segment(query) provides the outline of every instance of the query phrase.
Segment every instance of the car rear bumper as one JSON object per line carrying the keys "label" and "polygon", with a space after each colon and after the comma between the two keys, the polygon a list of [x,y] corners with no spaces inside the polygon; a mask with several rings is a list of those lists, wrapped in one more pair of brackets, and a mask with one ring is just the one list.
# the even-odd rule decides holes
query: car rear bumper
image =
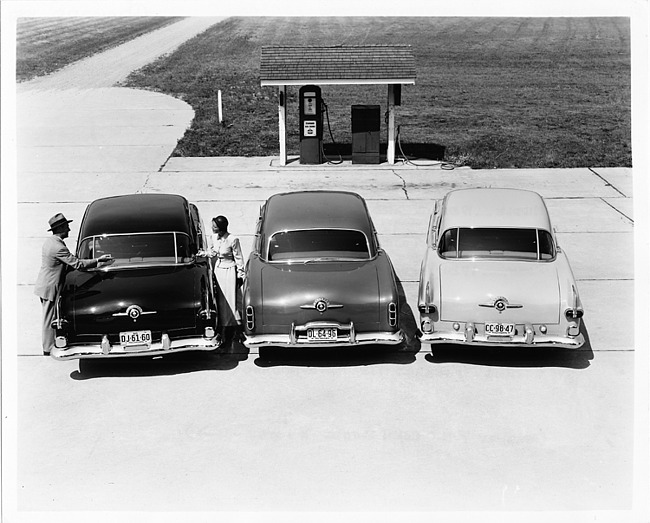
{"label": "car rear bumper", "polygon": [[510,346],[533,347],[577,348],[582,346],[585,341],[584,337],[581,333],[574,337],[567,337],[547,335],[534,335],[530,336],[523,335],[508,337],[477,335],[468,338],[463,331],[459,332],[435,332],[422,335],[420,339],[421,343],[436,344],[457,344],[469,346]]}
{"label": "car rear bumper", "polygon": [[125,349],[119,344],[111,344],[105,339],[100,344],[90,345],[75,345],[64,347],[53,347],[50,354],[52,358],[59,360],[66,360],[90,358],[106,358],[163,355],[177,352],[194,351],[210,351],[218,348],[221,344],[221,339],[219,335],[212,338],[196,337],[171,340],[166,335],[161,342],[154,342],[149,346],[142,346]]}
{"label": "car rear bumper", "polygon": [[356,333],[352,332],[343,336],[339,336],[336,340],[328,341],[311,341],[287,334],[247,334],[246,339],[243,343],[249,349],[263,346],[272,347],[299,348],[351,347],[369,345],[397,345],[403,342],[405,339],[404,333],[400,330],[396,332],[372,332]]}

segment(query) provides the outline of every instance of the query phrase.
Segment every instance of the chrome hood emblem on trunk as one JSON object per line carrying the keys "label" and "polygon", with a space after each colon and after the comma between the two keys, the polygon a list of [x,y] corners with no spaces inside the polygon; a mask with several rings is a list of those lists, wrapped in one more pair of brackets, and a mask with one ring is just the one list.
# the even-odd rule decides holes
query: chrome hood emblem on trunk
{"label": "chrome hood emblem on trunk", "polygon": [[524,306],[520,304],[510,304],[505,297],[497,297],[493,302],[489,303],[480,303],[479,306],[482,307],[492,307],[496,309],[500,313],[507,309],[516,308],[521,308]]}
{"label": "chrome hood emblem on trunk", "polygon": [[126,310],[126,312],[116,313],[113,314],[114,317],[124,316],[128,316],[130,318],[135,322],[141,315],[150,314],[155,314],[155,311],[144,311],[140,306],[136,305],[130,305]]}
{"label": "chrome hood emblem on trunk", "polygon": [[323,313],[329,309],[340,308],[344,306],[341,304],[331,304],[328,299],[324,298],[318,298],[311,304],[301,305],[300,308],[303,309],[314,309],[320,313]]}

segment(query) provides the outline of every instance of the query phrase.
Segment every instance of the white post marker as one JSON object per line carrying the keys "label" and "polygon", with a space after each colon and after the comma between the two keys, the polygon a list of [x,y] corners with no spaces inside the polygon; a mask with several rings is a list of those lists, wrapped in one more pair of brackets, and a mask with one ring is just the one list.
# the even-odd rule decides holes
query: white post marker
{"label": "white post marker", "polygon": [[222,95],[221,90],[218,90],[218,113],[219,123],[221,124],[223,123],[222,108]]}
{"label": "white post marker", "polygon": [[388,84],[388,135],[387,158],[387,162],[391,165],[395,164],[395,89],[393,84]]}

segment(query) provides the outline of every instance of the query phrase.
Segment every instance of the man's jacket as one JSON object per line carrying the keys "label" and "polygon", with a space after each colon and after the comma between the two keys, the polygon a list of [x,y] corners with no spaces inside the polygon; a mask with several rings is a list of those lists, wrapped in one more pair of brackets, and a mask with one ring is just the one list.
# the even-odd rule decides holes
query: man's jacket
{"label": "man's jacket", "polygon": [[56,299],[62,280],[64,269],[67,265],[76,270],[86,268],[91,268],[97,266],[97,259],[80,259],[73,255],[59,236],[53,235],[44,242],[42,249],[42,261],[40,271],[35,286],[34,293],[41,298],[52,301]]}

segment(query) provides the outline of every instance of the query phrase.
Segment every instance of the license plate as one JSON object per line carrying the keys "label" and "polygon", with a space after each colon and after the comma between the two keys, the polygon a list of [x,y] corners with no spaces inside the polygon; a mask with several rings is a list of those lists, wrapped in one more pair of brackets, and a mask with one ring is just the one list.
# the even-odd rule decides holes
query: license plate
{"label": "license plate", "polygon": [[311,328],[307,330],[307,335],[308,341],[333,341],[337,339],[337,328]]}
{"label": "license plate", "polygon": [[511,323],[485,323],[485,331],[486,335],[499,336],[510,336],[514,335],[515,329],[515,325]]}
{"label": "license plate", "polygon": [[151,331],[147,330],[143,331],[134,331],[120,332],[120,343],[125,350],[128,350],[129,348],[142,347],[150,347],[152,342],[152,338]]}

